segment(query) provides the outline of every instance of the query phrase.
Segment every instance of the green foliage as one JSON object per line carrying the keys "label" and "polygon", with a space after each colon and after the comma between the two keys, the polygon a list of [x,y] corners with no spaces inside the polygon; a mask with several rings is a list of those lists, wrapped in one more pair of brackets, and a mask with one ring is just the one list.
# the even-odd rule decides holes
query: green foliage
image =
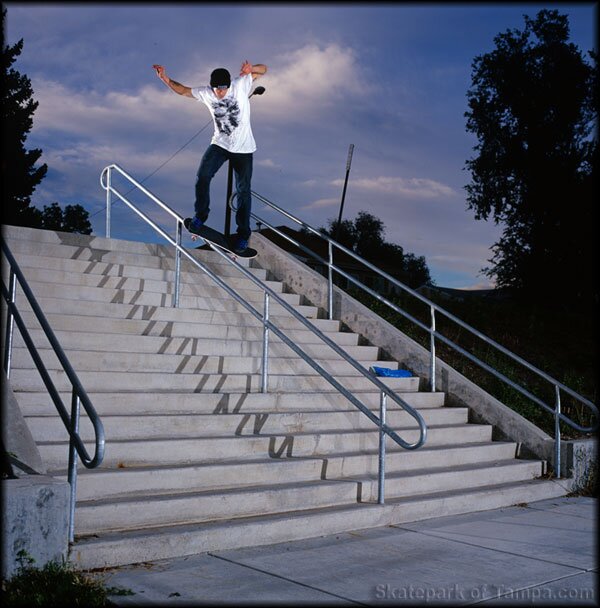
{"label": "green foliage", "polygon": [[[2,71],[2,88],[0,96],[0,118],[2,125],[2,223],[7,224],[86,234],[91,234],[92,230],[88,212],[80,205],[67,205],[63,211],[56,201],[42,211],[31,205],[31,196],[47,172],[47,165],[35,166],[42,154],[42,149],[25,150],[25,142],[33,124],[33,116],[38,106],[38,102],[34,101],[32,88],[30,79],[13,68],[13,64],[22,51],[23,43],[22,39],[12,47],[3,46],[0,60]],[[2,29],[6,18],[6,10],[2,10]]]}
{"label": "green foliage", "polygon": [[44,210],[41,214],[41,223],[40,227],[44,229],[53,230],[83,234],[92,234],[92,228],[88,218],[90,214],[80,205],[67,205],[63,211],[56,201],[49,206],[44,206]]}
{"label": "green foliage", "polygon": [[[35,165],[43,152],[39,149],[26,150],[25,143],[27,136],[33,125],[33,115],[39,104],[32,99],[33,92],[30,80],[11,67],[23,49],[23,39],[11,47],[3,45],[0,62],[2,70],[2,89],[0,97],[0,118],[2,124],[2,205],[3,223],[20,223],[31,219],[30,197],[47,172],[45,163],[36,169]],[[2,30],[6,17],[6,8],[2,12]]]}
{"label": "green foliage", "polygon": [[[598,402],[598,384],[597,373],[598,351],[596,341],[597,324],[595,311],[585,312],[537,306],[515,299],[485,296],[467,292],[462,300],[449,300],[441,296],[431,295],[430,299],[448,312],[536,367],[594,403]],[[438,312],[436,316],[436,331],[525,389],[550,407],[554,407],[555,397],[554,386],[462,327],[454,321]],[[551,436],[555,435],[553,415],[529,398],[438,339],[436,343],[436,355],[463,375],[546,432]],[[357,289],[350,294],[429,351],[430,337],[427,331],[380,301]],[[425,327],[430,327],[430,306],[408,294],[387,297],[390,301]],[[563,392],[561,396],[561,411],[585,428],[596,422],[589,410]],[[583,434],[561,422],[561,437],[566,438],[579,437]]]}
{"label": "green foliage", "polygon": [[495,278],[498,286],[511,288],[539,301],[560,289],[562,298],[590,302],[598,299],[596,230],[597,220],[594,193],[594,180],[597,169],[597,134],[593,131],[598,116],[596,84],[598,75],[596,55],[590,52],[593,63],[588,63],[574,44],[568,42],[569,32],[568,18],[554,10],[541,10],[535,20],[525,16],[525,29],[501,33],[494,39],[496,49],[474,59],[471,88],[468,92],[467,130],[475,133],[479,142],[474,149],[479,155],[466,163],[473,181],[466,186],[468,208],[474,211],[476,219],[491,219],[505,226],[501,239],[493,247],[492,266],[484,270],[487,275]]}
{"label": "green foliage", "polygon": [[18,555],[17,560],[20,564],[15,575],[10,579],[2,582],[2,605],[7,607],[32,606],[56,607],[71,606],[83,606],[88,607],[112,605],[107,598],[107,594],[120,595],[133,595],[132,591],[116,588],[107,588],[99,578],[74,569],[68,564],[53,561],[49,562],[41,569],[34,567],[34,561],[25,551],[21,550]]}

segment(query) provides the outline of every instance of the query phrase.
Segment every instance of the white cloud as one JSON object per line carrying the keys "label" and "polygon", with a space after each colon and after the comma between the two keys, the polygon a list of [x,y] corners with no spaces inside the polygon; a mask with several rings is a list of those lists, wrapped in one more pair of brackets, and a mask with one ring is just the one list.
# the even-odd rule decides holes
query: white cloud
{"label": "white cloud", "polygon": [[61,199],[79,190],[91,194],[96,192],[101,169],[115,162],[137,179],[143,179],[162,165],[175,153],[181,150],[168,166],[170,177],[192,183],[199,161],[198,142],[204,144],[212,131],[212,124],[208,124],[206,137],[195,140],[188,146],[191,137],[210,120],[208,112],[197,112],[202,109],[191,100],[181,98],[170,92],[158,81],[156,86],[146,85],[136,93],[84,91],[73,91],[61,83],[40,79],[36,83],[36,98],[39,102],[29,143],[43,149],[41,161],[47,163],[51,171],[50,180],[60,180],[61,187],[54,197]]}
{"label": "white cloud", "polygon": [[325,199],[320,199],[312,202],[302,207],[301,206],[301,210],[308,210],[321,209],[335,206],[339,206],[340,202],[340,198],[323,198]]}
{"label": "white cloud", "polygon": [[304,187],[312,187],[316,186],[319,182],[317,180],[313,179],[308,179],[310,180],[305,180],[299,183],[299,186]]}
{"label": "white cloud", "polygon": [[276,163],[271,159],[262,159],[260,160],[256,160],[255,163],[256,165],[269,169],[280,169],[281,167],[282,166]]}
{"label": "white cloud", "polygon": [[459,287],[455,288],[469,291],[473,290],[492,289],[496,287],[495,281],[486,280],[486,281],[479,282],[474,284],[467,285]]}
{"label": "white cloud", "polygon": [[[47,80],[36,80],[36,98],[39,102],[34,121],[34,130],[38,132],[59,131],[64,134],[101,138],[112,137],[127,131],[142,135],[149,130],[158,133],[167,133],[175,128],[189,129],[190,122],[195,125],[198,123],[198,109],[191,100],[183,100],[165,90],[164,85],[142,87],[137,93],[109,92],[103,94],[96,91],[77,91],[71,90],[59,82]],[[204,115],[209,118],[208,112]]]}
{"label": "white cloud", "polygon": [[286,123],[293,121],[305,120],[309,116],[328,108],[336,107],[340,100],[350,95],[359,95],[364,90],[359,84],[359,67],[353,50],[333,43],[323,47],[314,44],[310,44],[294,51],[281,55],[279,60],[268,66],[269,70],[261,80],[267,91],[260,101],[253,105],[253,112],[268,116],[270,120],[285,119]]}
{"label": "white cloud", "polygon": [[[376,192],[421,199],[430,199],[442,197],[454,196],[457,193],[450,187],[434,180],[423,178],[407,178],[379,176],[380,177],[353,179],[352,183],[352,187],[372,192]],[[344,182],[340,179],[336,179],[331,182],[333,186],[342,186]]]}

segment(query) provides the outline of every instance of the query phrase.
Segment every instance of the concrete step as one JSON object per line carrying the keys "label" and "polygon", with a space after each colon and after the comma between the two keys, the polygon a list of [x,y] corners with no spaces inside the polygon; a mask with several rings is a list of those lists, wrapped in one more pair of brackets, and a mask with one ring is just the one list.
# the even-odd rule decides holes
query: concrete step
{"label": "concrete step", "polygon": [[[174,373],[233,374],[260,374],[263,366],[262,358],[230,357],[203,355],[150,354],[140,353],[121,353],[107,352],[100,354],[96,351],[70,350],[66,352],[76,371],[104,371]],[[291,357],[275,357],[269,360],[269,372],[276,374],[294,374],[303,375],[315,373],[308,363]],[[331,374],[352,375],[355,371],[354,367],[340,357],[332,358],[318,361],[321,366]],[[35,365],[28,351],[23,348],[14,348],[12,363],[13,369],[35,369]],[[62,365],[53,350],[39,349],[38,353],[47,368],[55,370],[62,369]],[[398,369],[398,363],[371,360],[357,362],[367,369],[372,365],[383,365],[391,369]]]}
{"label": "concrete step", "polygon": [[553,481],[536,479],[522,482],[491,484],[483,486],[396,499],[387,499],[385,504],[362,503],[237,519],[226,521],[163,527],[146,530],[107,533],[92,537],[77,539],[71,551],[71,559],[78,568],[100,568],[250,546],[257,546],[363,529],[399,524],[436,517],[498,508],[560,496],[564,494],[564,489]]}
{"label": "concrete step", "polygon": [[[7,238],[7,242],[14,256],[19,259],[21,254],[37,257],[45,257],[77,260],[89,263],[100,263],[170,270],[174,269],[174,251],[168,252],[159,245],[147,243],[130,242],[99,238],[93,239],[87,239],[81,235],[72,235],[76,238],[70,239],[73,244],[44,242],[35,240]],[[187,251],[201,262],[207,258],[216,263],[218,254],[212,252],[197,252],[193,250]],[[188,268],[194,265],[186,259]],[[244,261],[249,266],[250,261]]]}
{"label": "concrete step", "polygon": [[[76,531],[79,535],[115,530],[129,530],[164,525],[166,517],[171,525],[229,520],[236,518],[317,508],[328,506],[350,504],[358,498],[358,502],[377,502],[377,480],[343,478],[338,480],[325,480],[281,483],[269,486],[259,485],[240,488],[222,488],[217,491],[209,490],[184,491],[168,494],[133,496],[79,502],[77,506]],[[388,498],[400,498],[417,494],[455,490],[462,487],[470,488],[487,485],[492,478],[495,483],[507,483],[532,479],[541,474],[541,462],[510,460],[462,466],[451,469],[430,469],[415,471],[408,475],[397,473],[386,476],[385,491]],[[419,481],[417,490],[409,481]]]}
{"label": "concrete step", "polygon": [[[105,304],[123,304],[172,308],[173,298],[171,294],[125,290],[113,290],[91,287],[79,287],[72,290],[67,290],[62,286],[49,283],[40,283],[31,286],[36,298],[63,298],[68,294],[69,298],[77,299],[83,302],[101,302]],[[223,296],[215,298],[182,295],[179,300],[179,307],[183,309],[198,309],[220,311],[228,311],[248,313],[248,308],[238,302],[223,291]],[[307,317],[318,317],[318,310],[315,306],[300,304],[301,298],[295,294],[280,294],[283,300],[301,314]],[[263,316],[263,297],[254,292],[248,296],[248,303]],[[270,313],[276,316],[287,315],[291,314],[285,307],[272,298],[270,304]]]}
{"label": "concrete step", "polygon": [[[262,324],[242,325],[192,322],[128,319],[49,313],[44,315],[54,332],[66,331],[77,332],[92,332],[106,334],[117,334],[127,337],[131,335],[143,336],[196,337],[208,338],[217,337],[223,340],[262,340],[263,332]],[[322,342],[321,338],[296,319],[289,323],[282,322],[281,330],[297,344]],[[324,331],[325,335],[339,345],[358,345],[359,335],[350,332],[332,331]],[[23,312],[22,316],[28,328],[40,327],[33,313]],[[277,342],[280,338],[271,331],[272,339]],[[321,327],[315,323],[314,327],[321,331]]]}
{"label": "concrete step", "polygon": [[[385,493],[388,498],[400,498],[444,491],[455,491],[461,488],[484,486],[490,483],[507,483],[533,479],[542,475],[544,471],[544,466],[542,462],[537,460],[520,460],[512,459],[482,463],[454,465],[443,469],[431,469],[411,471],[407,473],[395,471],[385,477]],[[358,492],[358,502],[377,502],[378,492],[378,479],[376,475],[355,478],[349,477],[344,479],[348,480],[355,479],[359,485]]]}
{"label": "concrete step", "polygon": [[[226,340],[216,337],[207,337],[144,335],[134,335],[120,336],[116,334],[99,333],[91,331],[81,332],[60,330],[55,332],[63,349],[67,351],[84,348],[89,351],[111,352],[193,355],[235,356],[246,357],[262,357],[263,345],[262,340]],[[302,350],[313,358],[322,359],[338,357],[337,353],[324,343],[301,343]],[[354,358],[365,360],[372,360],[377,358],[378,349],[374,346],[343,344],[344,351]],[[271,335],[269,343],[269,353],[271,357],[288,357],[294,352],[291,348]],[[42,330],[30,330],[31,336],[38,348],[48,348],[48,342]],[[24,343],[18,331],[14,337],[14,349],[22,347]]]}
{"label": "concrete step", "polygon": [[320,508],[356,501],[356,484],[320,480],[316,482],[284,483],[268,486],[256,486],[241,488],[221,489],[217,492],[207,490],[166,495],[131,497],[115,499],[79,502],[77,506],[75,526],[75,533],[79,535],[96,534],[112,530],[123,530],[161,526],[168,520],[170,524],[195,523],[228,520],[241,517],[278,513],[282,511]]}
{"label": "concrete step", "polygon": [[[81,301],[58,298],[48,298],[42,297],[37,300],[45,315],[57,314],[126,319],[134,320],[193,323],[224,325],[262,326],[261,322],[252,314],[248,312],[219,311],[207,309],[193,309],[123,304],[113,303],[108,306],[105,302]],[[279,315],[270,315],[271,321],[279,327],[292,327],[299,328],[303,327],[302,322],[287,313]],[[339,331],[341,327],[340,321],[327,319],[311,318],[311,322],[320,330],[332,332]],[[26,301],[22,301],[23,308],[22,312],[32,310]],[[300,307],[308,309],[314,309],[314,307]]]}
{"label": "concrete step", "polygon": [[[203,463],[181,466],[151,466],[131,468],[99,469],[79,469],[77,482],[77,498],[81,501],[140,495],[155,495],[189,491],[239,487],[258,484],[269,485],[280,483],[376,475],[378,471],[378,451],[372,451],[332,454],[326,457],[228,460],[222,463]],[[511,442],[483,442],[470,444],[433,447],[429,446],[414,450],[390,451],[386,456],[386,475],[429,469],[443,468],[514,459],[517,445]],[[66,470],[49,472],[54,476],[66,480]]]}
{"label": "concrete step", "polygon": [[[286,413],[222,414],[153,415],[137,416],[122,415],[102,417],[106,437],[116,440],[184,438],[223,436],[262,435],[287,435],[300,432],[311,433],[334,431],[372,430],[375,424],[361,411],[355,408],[347,411],[301,412]],[[42,442],[60,441],[65,438],[65,428],[61,418],[57,416],[27,417],[27,424],[35,440]],[[468,408],[428,408],[420,412],[427,425],[448,425],[466,423],[468,418]],[[415,421],[409,413],[397,407],[387,412],[387,424],[393,428],[409,428]],[[94,434],[90,424],[81,424],[80,435],[84,441],[93,440]]]}
{"label": "concrete step", "polygon": [[[176,441],[165,439],[113,441],[109,436],[106,441],[105,457],[101,467],[105,469],[146,466],[150,464],[163,465],[191,464],[197,462],[221,461],[230,458],[288,458],[321,455],[325,457],[335,453],[378,449],[378,428],[373,424],[373,431],[342,431],[264,435],[241,435],[237,436],[182,438]],[[459,439],[462,444],[491,441],[491,426],[471,423],[428,427],[427,446],[455,445]],[[38,446],[43,460],[49,470],[65,469],[68,455],[68,444],[65,437],[63,441],[50,443],[40,442]],[[415,443],[420,435],[416,427],[393,429],[406,441]],[[388,452],[400,448],[392,440],[388,440]],[[94,446],[88,442],[89,450]]]}
{"label": "concrete step", "polygon": [[[232,414],[237,413],[246,414],[299,411],[349,410],[355,407],[340,393],[311,393],[307,396],[290,393],[241,393],[209,394],[165,392],[159,393],[117,393],[113,392],[101,393],[90,393],[88,395],[99,415],[114,415],[126,413],[130,415],[161,414]],[[47,393],[43,392],[19,393],[19,404],[24,416],[56,416],[56,409]],[[397,395],[411,406],[419,409],[443,407],[445,400],[445,392],[407,392],[399,391]],[[360,394],[361,401],[372,410],[379,410],[380,393],[376,392],[369,393],[365,392]],[[62,393],[61,397],[64,403],[70,403],[71,393]],[[392,401],[388,399],[388,410],[397,407]]]}
{"label": "concrete step", "polygon": [[[145,265],[139,266],[129,264],[79,260],[66,257],[53,257],[46,255],[29,255],[22,252],[19,256],[19,265],[26,274],[28,268],[36,268],[79,273],[83,275],[123,276],[160,281],[172,282],[175,278],[174,269],[166,268],[156,268]],[[206,266],[212,270],[218,270],[220,277],[239,277],[243,274],[234,265],[218,264],[208,260],[203,260]],[[195,282],[201,274],[191,263],[183,259],[182,264],[187,270],[181,270],[181,282]],[[268,273],[266,269],[255,267],[247,267],[248,271],[256,277],[262,280],[267,279]]]}
{"label": "concrete step", "polygon": [[[97,392],[104,390],[116,391],[191,392],[199,393],[208,392],[221,393],[232,392],[260,392],[262,387],[262,379],[260,374],[223,374],[183,373],[177,374],[142,372],[106,372],[100,371],[88,372],[84,371],[77,374],[86,391]],[[268,381],[269,390],[276,392],[309,392],[337,391],[326,379],[318,375],[270,374]],[[37,374],[32,374],[30,370],[14,369],[11,374],[11,384],[15,392],[41,391],[44,387],[42,380]],[[374,385],[366,376],[340,376],[335,379],[350,391],[372,391]],[[419,377],[408,378],[380,378],[383,384],[397,391],[418,390]],[[63,371],[49,370],[48,374],[58,391],[66,391],[71,386]]]}
{"label": "concrete step", "polygon": [[[53,231],[29,229],[11,226],[4,226],[4,236],[14,256],[22,254],[34,256],[65,258],[90,262],[144,266],[174,270],[175,265],[174,246],[139,242]],[[183,245],[187,252],[195,259],[208,265],[235,268],[235,265],[217,253]],[[235,262],[242,267],[257,267],[257,260],[245,260],[240,258]],[[189,270],[196,267],[182,254],[182,270]]]}
{"label": "concrete step", "polygon": [[[74,285],[67,288],[63,285],[40,281],[30,281],[30,287],[36,297],[65,297],[76,299],[115,303],[140,304],[159,306],[171,306],[173,297],[171,290],[163,292],[146,290],[142,288],[131,289],[118,287]],[[181,308],[206,308],[218,310],[228,310],[228,308],[219,308],[214,300],[235,303],[237,307],[245,308],[231,297],[225,290],[219,287],[197,286],[195,294],[189,294],[193,289],[186,289],[180,297],[179,301]],[[263,295],[262,291],[244,289],[237,292],[239,296],[262,313],[263,307]],[[286,293],[278,293],[278,297],[291,306],[301,305],[301,298],[298,294]],[[285,308],[272,298],[271,304],[279,310]]]}
{"label": "concrete step", "polygon": [[[175,289],[174,281],[159,280],[129,276],[129,267],[125,267],[122,275],[116,276],[97,274],[85,274],[45,268],[21,267],[27,281],[32,285],[39,283],[50,283],[67,286],[68,290],[78,287],[99,287],[115,290],[144,291],[173,294]],[[199,271],[194,273],[185,273],[187,280],[180,283],[180,295],[202,296],[216,298],[229,296],[210,276]],[[243,276],[223,278],[224,282],[233,289],[242,293],[253,292],[260,293],[261,299],[263,291],[258,284]],[[283,284],[279,281],[269,281],[256,279],[256,281],[263,284],[276,293],[283,293]]]}

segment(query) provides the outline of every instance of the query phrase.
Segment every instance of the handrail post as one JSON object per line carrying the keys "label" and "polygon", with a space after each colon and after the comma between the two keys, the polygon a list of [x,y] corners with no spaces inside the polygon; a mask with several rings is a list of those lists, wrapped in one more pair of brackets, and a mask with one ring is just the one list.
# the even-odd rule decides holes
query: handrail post
{"label": "handrail post", "polygon": [[556,478],[561,478],[561,444],[560,421],[561,408],[560,389],[558,385],[555,385],[556,396],[555,409],[555,474]]}
{"label": "handrail post", "polygon": [[329,241],[328,246],[329,263],[328,266],[328,319],[331,320],[333,319],[333,246],[331,241]]}
{"label": "handrail post", "polygon": [[264,295],[264,304],[263,327],[263,345],[262,368],[262,378],[261,389],[262,393],[268,393],[268,360],[269,338],[269,331],[268,327],[269,315],[269,295],[265,290]]}
{"label": "handrail post", "polygon": [[175,262],[175,280],[172,306],[176,308],[179,306],[180,280],[181,264],[181,248],[180,250],[182,239],[182,223],[178,219],[176,226],[176,239]]}
{"label": "handrail post", "polygon": [[111,238],[111,168],[108,166],[106,174],[106,238]]}
{"label": "handrail post", "polygon": [[430,343],[430,388],[431,392],[435,392],[436,388],[435,379],[436,370],[435,363],[436,356],[435,351],[435,333],[436,329],[435,322],[435,308],[430,305],[431,320]]}
{"label": "handrail post", "polygon": [[380,407],[379,442],[379,456],[378,487],[378,504],[385,504],[385,499],[385,433],[383,428],[386,423],[386,406],[387,394],[383,391],[381,391],[380,398]]}
{"label": "handrail post", "polygon": [[77,435],[79,430],[79,422],[80,400],[74,387],[72,391],[71,416],[71,433],[69,443],[68,481],[70,485],[69,533],[69,542],[73,543],[74,537],[76,492],[77,482],[77,457],[75,445],[73,437]]}
{"label": "handrail post", "polygon": [[[7,379],[10,378],[12,355],[12,349],[14,330],[14,318],[10,306],[6,306],[6,327],[5,342],[4,367]],[[13,269],[9,263],[10,271],[9,286],[10,302],[15,305],[16,297],[16,277]]]}

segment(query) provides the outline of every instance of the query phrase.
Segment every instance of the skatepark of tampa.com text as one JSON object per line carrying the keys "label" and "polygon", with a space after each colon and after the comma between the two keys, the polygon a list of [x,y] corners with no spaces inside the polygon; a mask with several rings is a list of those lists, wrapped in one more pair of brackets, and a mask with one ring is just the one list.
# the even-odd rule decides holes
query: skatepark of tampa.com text
{"label": "skatepark of tampa.com text", "polygon": [[398,587],[388,584],[379,584],[374,587],[374,599],[387,600],[393,599],[402,600],[443,601],[462,600],[478,600],[498,598],[526,601],[556,601],[560,600],[571,601],[589,601],[595,599],[595,590],[590,588],[560,588],[539,586],[530,588],[516,589],[501,585],[485,584],[468,588],[461,588],[456,582],[454,585],[436,588],[411,585]]}

